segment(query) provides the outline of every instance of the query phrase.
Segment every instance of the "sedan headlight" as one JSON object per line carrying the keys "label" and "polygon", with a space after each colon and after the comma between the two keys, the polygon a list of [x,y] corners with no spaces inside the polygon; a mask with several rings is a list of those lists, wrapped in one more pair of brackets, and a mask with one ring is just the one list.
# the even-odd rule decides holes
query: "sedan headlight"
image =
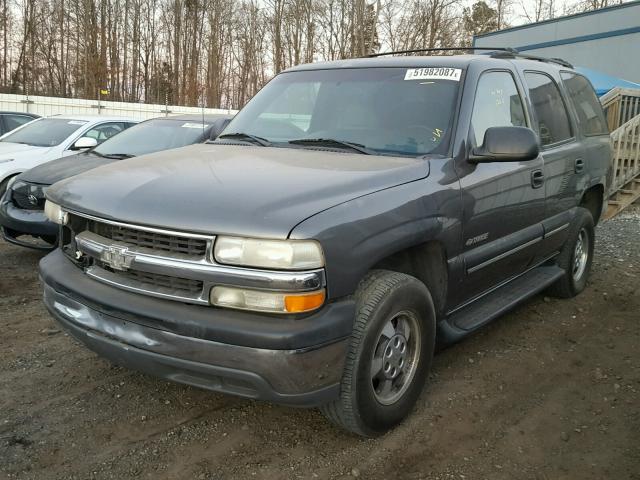
{"label": "sedan headlight", "polygon": [[12,177],[11,177],[8,182],[6,188],[7,191],[13,188],[15,188],[15,186],[22,185],[26,185],[24,182],[16,181],[17,175],[16,175]]}
{"label": "sedan headlight", "polygon": [[51,221],[55,223],[63,225],[67,223],[68,218],[68,214],[58,205],[46,199],[44,212],[46,217]]}
{"label": "sedan headlight", "polygon": [[223,264],[272,269],[293,270],[300,270],[318,268],[324,266],[324,258],[320,244],[312,240],[272,240],[221,236],[216,239],[214,250],[214,257],[217,262]]}
{"label": "sedan headlight", "polygon": [[20,192],[26,195],[33,195],[39,199],[43,199],[48,185],[28,183],[20,180],[16,180],[15,182],[10,182],[7,187],[7,189],[11,188],[13,191]]}

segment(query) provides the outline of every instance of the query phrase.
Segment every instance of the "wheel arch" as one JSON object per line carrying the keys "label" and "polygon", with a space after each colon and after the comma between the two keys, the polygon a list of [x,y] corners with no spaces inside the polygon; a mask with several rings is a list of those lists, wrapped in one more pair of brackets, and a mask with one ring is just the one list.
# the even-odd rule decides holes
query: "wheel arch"
{"label": "wheel arch", "polygon": [[371,270],[387,270],[406,274],[414,277],[421,281],[428,289],[431,294],[438,319],[443,317],[446,307],[448,279],[447,255],[443,244],[435,239],[396,252],[379,260],[372,266]]}
{"label": "wheel arch", "polygon": [[9,187],[8,186],[12,179],[13,179],[22,173],[21,171],[16,171],[3,175],[0,179],[0,197],[1,199],[4,195],[5,191],[5,186]]}
{"label": "wheel arch", "polygon": [[602,215],[605,204],[605,193],[604,184],[598,183],[593,185],[584,191],[580,200],[579,206],[580,206],[589,210],[593,217],[594,225],[597,225]]}

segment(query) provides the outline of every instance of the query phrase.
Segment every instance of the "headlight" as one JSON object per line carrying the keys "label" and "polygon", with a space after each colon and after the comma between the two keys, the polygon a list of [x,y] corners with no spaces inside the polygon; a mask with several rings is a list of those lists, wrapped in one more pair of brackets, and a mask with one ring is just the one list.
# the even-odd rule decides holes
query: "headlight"
{"label": "headlight", "polygon": [[280,313],[299,313],[308,312],[316,309],[323,305],[325,298],[325,291],[321,290],[313,292],[297,293],[271,292],[267,291],[244,289],[235,287],[217,286],[210,291],[210,303],[216,306],[230,308],[263,312]]}
{"label": "headlight", "polygon": [[[43,199],[48,185],[36,184],[26,182],[19,180],[9,183],[7,189],[11,188],[14,191],[18,191],[26,195],[33,195],[39,199]],[[18,177],[13,177],[14,179]]]}
{"label": "headlight", "polygon": [[53,222],[59,224],[63,225],[67,223],[68,218],[68,214],[58,205],[46,199],[44,212],[46,217]]}
{"label": "headlight", "polygon": [[299,270],[317,268],[324,266],[323,252],[318,242],[310,240],[268,240],[221,236],[216,239],[214,250],[215,260],[222,264],[238,265],[259,268],[265,268],[289,270]]}
{"label": "headlight", "polygon": [[[8,182],[6,188],[7,191],[11,189],[12,187],[12,186],[16,185],[16,181],[17,175],[16,175],[12,177],[11,177]],[[27,185],[23,183],[25,182],[17,182],[17,185]]]}

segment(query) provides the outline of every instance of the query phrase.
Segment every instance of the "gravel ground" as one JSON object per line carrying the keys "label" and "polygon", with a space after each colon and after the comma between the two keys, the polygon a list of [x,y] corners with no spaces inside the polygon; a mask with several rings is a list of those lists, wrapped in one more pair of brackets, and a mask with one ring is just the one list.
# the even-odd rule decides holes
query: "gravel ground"
{"label": "gravel ground", "polygon": [[436,355],[431,379],[412,416],[402,425],[382,438],[371,440],[355,438],[330,426],[317,411],[292,409],[220,395],[162,381],[112,365],[88,351],[58,329],[41,304],[36,266],[41,254],[0,243],[0,479],[127,479],[134,478],[255,479],[369,478],[392,479],[640,479],[640,278],[640,209],[635,209],[599,226],[597,232],[597,254],[588,290],[573,300],[559,300],[538,296],[467,340]]}

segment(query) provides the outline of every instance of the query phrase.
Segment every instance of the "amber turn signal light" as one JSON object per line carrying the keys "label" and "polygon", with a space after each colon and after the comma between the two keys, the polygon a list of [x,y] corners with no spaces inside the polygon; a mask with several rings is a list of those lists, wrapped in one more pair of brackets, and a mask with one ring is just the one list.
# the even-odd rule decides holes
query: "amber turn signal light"
{"label": "amber turn signal light", "polygon": [[287,295],[285,297],[285,308],[288,313],[300,313],[314,310],[322,306],[325,300],[325,291],[320,291],[309,294]]}

